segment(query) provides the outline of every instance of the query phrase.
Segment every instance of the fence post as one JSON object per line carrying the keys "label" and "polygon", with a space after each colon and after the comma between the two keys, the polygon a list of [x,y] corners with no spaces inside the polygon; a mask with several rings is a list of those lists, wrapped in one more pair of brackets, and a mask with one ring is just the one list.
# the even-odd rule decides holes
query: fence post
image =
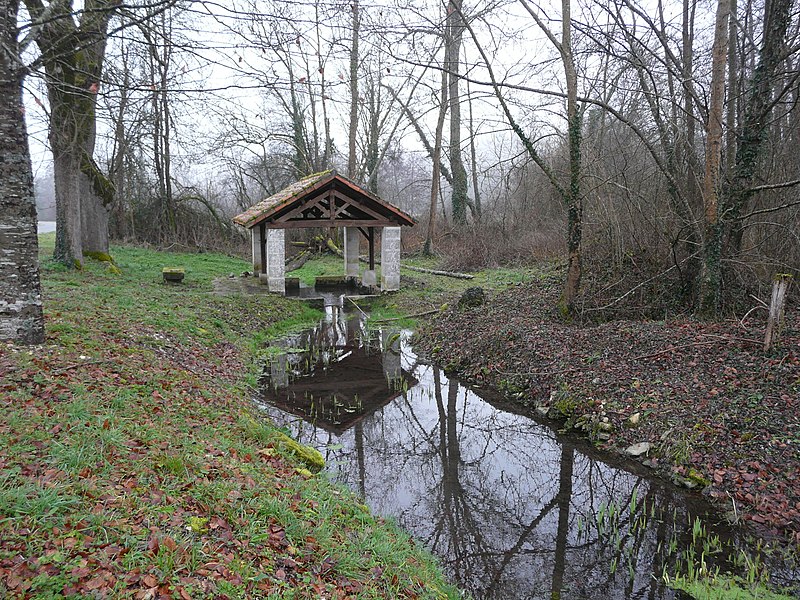
{"label": "fence post", "polygon": [[765,352],[768,352],[778,345],[784,322],[784,315],[787,293],[792,278],[792,274],[780,273],[775,275],[773,282],[772,296],[769,311],[769,315],[765,334],[764,347]]}

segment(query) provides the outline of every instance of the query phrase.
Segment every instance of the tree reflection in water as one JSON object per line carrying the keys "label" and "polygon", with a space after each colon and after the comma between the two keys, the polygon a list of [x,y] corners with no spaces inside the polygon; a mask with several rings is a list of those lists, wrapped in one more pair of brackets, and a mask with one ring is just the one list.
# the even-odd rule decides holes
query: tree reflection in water
{"label": "tree reflection in water", "polygon": [[[276,358],[264,387],[264,409],[277,423],[288,426],[300,441],[318,447],[326,457],[330,476],[361,494],[376,513],[391,517],[437,555],[452,578],[478,598],[672,598],[675,594],[660,581],[669,540],[691,538],[689,525],[698,509],[679,491],[591,458],[574,445],[560,442],[551,430],[526,417],[500,410],[434,367],[420,364],[407,343],[407,333],[399,337],[387,331],[368,331],[358,319],[348,321],[337,307],[316,330],[294,338],[293,345],[304,350]],[[307,414],[309,389],[329,400],[338,394],[348,402],[369,398],[370,405],[341,426]],[[383,384],[377,385],[374,373],[383,372]],[[309,386],[316,372],[320,385]],[[365,380],[365,390],[358,389],[359,377]],[[347,361],[359,367],[357,371],[346,367]],[[288,413],[268,403],[277,403]]]}

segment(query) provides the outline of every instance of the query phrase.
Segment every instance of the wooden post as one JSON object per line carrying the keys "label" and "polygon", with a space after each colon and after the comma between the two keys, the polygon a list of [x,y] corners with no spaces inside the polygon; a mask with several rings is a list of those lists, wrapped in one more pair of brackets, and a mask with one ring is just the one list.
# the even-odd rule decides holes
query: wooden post
{"label": "wooden post", "polygon": [[260,238],[260,251],[261,269],[261,273],[266,274],[267,272],[267,267],[266,260],[267,262],[266,251],[266,228],[265,223],[259,224]]}
{"label": "wooden post", "polygon": [[787,292],[793,275],[784,273],[782,274],[776,274],[773,281],[773,288],[765,337],[764,346],[765,352],[769,352],[779,344],[781,334],[784,322],[784,315]]}
{"label": "wooden post", "polygon": [[369,269],[374,271],[375,267],[374,244],[374,239],[375,233],[373,227],[368,227],[369,252]]}

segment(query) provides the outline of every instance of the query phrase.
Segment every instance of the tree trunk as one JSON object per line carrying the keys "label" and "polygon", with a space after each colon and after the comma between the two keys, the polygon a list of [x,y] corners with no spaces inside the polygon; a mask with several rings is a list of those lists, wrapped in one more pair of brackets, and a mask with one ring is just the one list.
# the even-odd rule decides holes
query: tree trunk
{"label": "tree trunk", "polygon": [[728,102],[726,122],[727,127],[726,144],[726,165],[728,172],[728,180],[732,179],[736,157],[736,138],[737,126],[736,126],[738,86],[739,69],[738,60],[738,26],[736,17],[737,13],[737,0],[731,0],[729,27],[728,56],[728,73],[727,94]]}
{"label": "tree trunk", "polygon": [[457,226],[465,225],[467,221],[468,180],[461,153],[461,126],[459,81],[460,49],[463,32],[462,0],[450,0],[448,6],[445,49],[445,68],[448,78],[448,88],[450,119],[449,155],[450,161],[450,168],[453,178],[451,204],[453,216],[453,224]]}
{"label": "tree trunk", "polygon": [[356,148],[358,117],[358,74],[359,46],[360,10],[358,0],[353,0],[351,5],[352,13],[352,41],[350,51],[350,94],[351,98],[348,140],[349,147],[348,152],[348,178],[354,178],[357,170]]}
{"label": "tree trunk", "polygon": [[320,2],[316,1],[314,6],[315,10],[315,26],[318,66],[318,71],[320,75],[320,93],[323,118],[324,142],[322,161],[320,171],[328,170],[332,152],[332,142],[330,130],[330,123],[328,115],[327,104],[328,97],[326,89],[325,66],[323,60],[320,30],[321,23],[319,14]]}
{"label": "tree trunk", "polygon": [[737,254],[740,250],[744,231],[738,218],[748,205],[754,194],[750,189],[753,185],[758,164],[767,136],[771,113],[774,105],[773,92],[777,71],[783,59],[787,31],[790,19],[792,0],[769,0],[765,5],[763,39],[758,62],[751,80],[736,152],[736,162],[730,189],[726,196],[726,211],[730,225],[730,238],[727,248],[731,254]]}
{"label": "tree trunk", "polygon": [[[380,87],[378,81],[371,80],[368,93],[369,129],[367,133],[367,139],[365,163],[365,171],[367,175],[367,189],[377,195],[379,184],[379,174],[378,174],[380,159],[379,139],[380,135],[380,114],[381,104]],[[380,77],[380,66],[379,64],[378,77]]]}
{"label": "tree trunk", "polygon": [[56,236],[54,252],[54,259],[68,266],[80,268],[83,262],[80,202],[80,156],[75,155],[75,149],[68,144],[61,145],[51,129],[50,141],[53,153],[54,167],[53,171],[56,206]]}
{"label": "tree trunk", "polygon": [[562,41],[560,47],[565,73],[567,92],[567,126],[569,157],[569,185],[564,198],[567,210],[568,220],[567,242],[568,258],[567,276],[560,306],[562,313],[570,318],[575,315],[575,303],[579,291],[582,272],[582,259],[581,252],[583,201],[581,186],[581,162],[582,124],[577,105],[577,73],[572,52],[571,37],[571,21],[570,0],[562,0]]}
{"label": "tree trunk", "polygon": [[79,186],[80,184],[82,251],[84,255],[103,260],[109,258],[109,217],[115,194],[111,180],[105,177],[91,158],[94,152],[96,129],[94,119],[88,126],[89,130],[80,166]]}
{"label": "tree trunk", "polygon": [[706,146],[705,175],[703,190],[704,214],[703,262],[700,286],[700,312],[707,316],[716,316],[720,308],[721,296],[721,234],[718,203],[723,132],[725,79],[730,11],[730,0],[718,0],[714,40],[712,48],[712,72]]}
{"label": "tree trunk", "polygon": [[125,127],[125,118],[128,107],[130,78],[127,60],[127,55],[123,52],[123,77],[120,87],[120,98],[118,110],[114,116],[114,144],[111,159],[110,176],[116,191],[116,201],[112,206],[114,210],[114,218],[110,220],[114,225],[114,235],[120,238],[136,235],[133,225],[133,206],[130,207],[131,219],[130,230],[126,232],[127,223],[126,212],[128,208],[126,204],[126,183],[125,164],[129,150]]}
{"label": "tree trunk", "polygon": [[162,213],[160,236],[177,234],[178,224],[176,214],[175,200],[173,196],[171,172],[171,111],[169,95],[169,77],[172,49],[170,44],[163,44],[161,40],[170,40],[172,32],[172,19],[166,12],[161,14],[157,25],[161,30],[145,34],[148,41],[148,50],[150,58],[150,78],[153,91],[152,110],[154,118],[153,129],[153,153]]}
{"label": "tree trunk", "polygon": [[423,252],[426,255],[431,255],[433,250],[432,245],[435,232],[436,210],[436,203],[439,189],[441,170],[441,159],[442,137],[447,108],[447,98],[448,94],[447,75],[443,70],[441,78],[441,94],[439,110],[436,127],[433,154],[432,158],[433,163],[428,226]]}
{"label": "tree trunk", "polygon": [[695,257],[688,260],[681,285],[684,298],[690,303],[694,301],[697,291],[696,287],[702,268],[700,259],[696,257],[697,249],[701,245],[702,231],[696,227],[696,214],[700,212],[702,194],[698,183],[700,178],[700,167],[695,148],[696,130],[695,101],[693,59],[694,26],[697,0],[684,0],[683,7],[682,46],[682,55],[683,93],[684,97],[683,108],[683,118],[686,136],[683,148],[683,161],[678,168],[684,168],[689,172],[686,181],[686,200],[688,205],[684,211],[680,202],[675,203],[684,226],[687,232],[684,243],[686,255]]}
{"label": "tree trunk", "polygon": [[44,323],[41,300],[38,258],[38,243],[32,173],[22,98],[22,86],[23,70],[19,61],[17,34],[18,1],[3,2],[0,14],[0,75],[0,169],[0,294],[0,340],[21,344],[36,344],[44,342]]}
{"label": "tree trunk", "polygon": [[[114,187],[96,166],[91,155],[94,147],[96,116],[96,96],[100,83],[107,39],[108,24],[116,5],[115,0],[86,0],[78,25],[70,2],[45,19],[37,41],[47,76],[48,97],[50,102],[50,118],[49,137],[54,157],[54,174],[57,208],[57,231],[54,258],[70,267],[82,265],[84,241],[88,243],[87,250],[108,254],[108,211],[114,196]],[[44,6],[35,0],[26,0],[25,4],[33,18],[43,19]],[[89,227],[84,234],[84,223]]]}
{"label": "tree trunk", "polygon": [[469,84],[467,84],[467,93],[469,105],[469,128],[470,140],[469,145],[470,149],[471,171],[475,212],[474,218],[480,220],[482,211],[481,198],[479,190],[478,169],[476,147],[475,143],[477,132],[474,126],[473,111],[473,102],[471,92],[469,88]]}
{"label": "tree trunk", "polygon": [[570,511],[573,489],[574,450],[569,444],[563,444],[560,459],[559,488],[555,498],[559,509],[554,552],[553,572],[550,599],[555,600],[561,599],[564,579],[567,568],[568,546],[570,530]]}

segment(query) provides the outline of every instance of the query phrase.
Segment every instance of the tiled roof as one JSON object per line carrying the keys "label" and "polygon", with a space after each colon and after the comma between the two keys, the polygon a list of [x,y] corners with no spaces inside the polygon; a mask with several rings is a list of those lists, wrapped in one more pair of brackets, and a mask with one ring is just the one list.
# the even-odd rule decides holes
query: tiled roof
{"label": "tiled roof", "polygon": [[335,175],[335,171],[330,170],[310,175],[293,183],[282,190],[254,205],[244,212],[232,218],[234,222],[247,228],[262,215],[288,204],[295,200],[307,189],[327,178],[331,179]]}
{"label": "tiled roof", "polygon": [[233,218],[234,222],[246,228],[250,228],[261,222],[269,219],[279,213],[285,213],[295,202],[299,206],[304,200],[324,189],[329,185],[334,185],[357,203],[371,206],[399,225],[414,225],[414,220],[408,214],[340,175],[334,169],[311,175],[295,182],[273,195],[254,205],[244,212]]}

